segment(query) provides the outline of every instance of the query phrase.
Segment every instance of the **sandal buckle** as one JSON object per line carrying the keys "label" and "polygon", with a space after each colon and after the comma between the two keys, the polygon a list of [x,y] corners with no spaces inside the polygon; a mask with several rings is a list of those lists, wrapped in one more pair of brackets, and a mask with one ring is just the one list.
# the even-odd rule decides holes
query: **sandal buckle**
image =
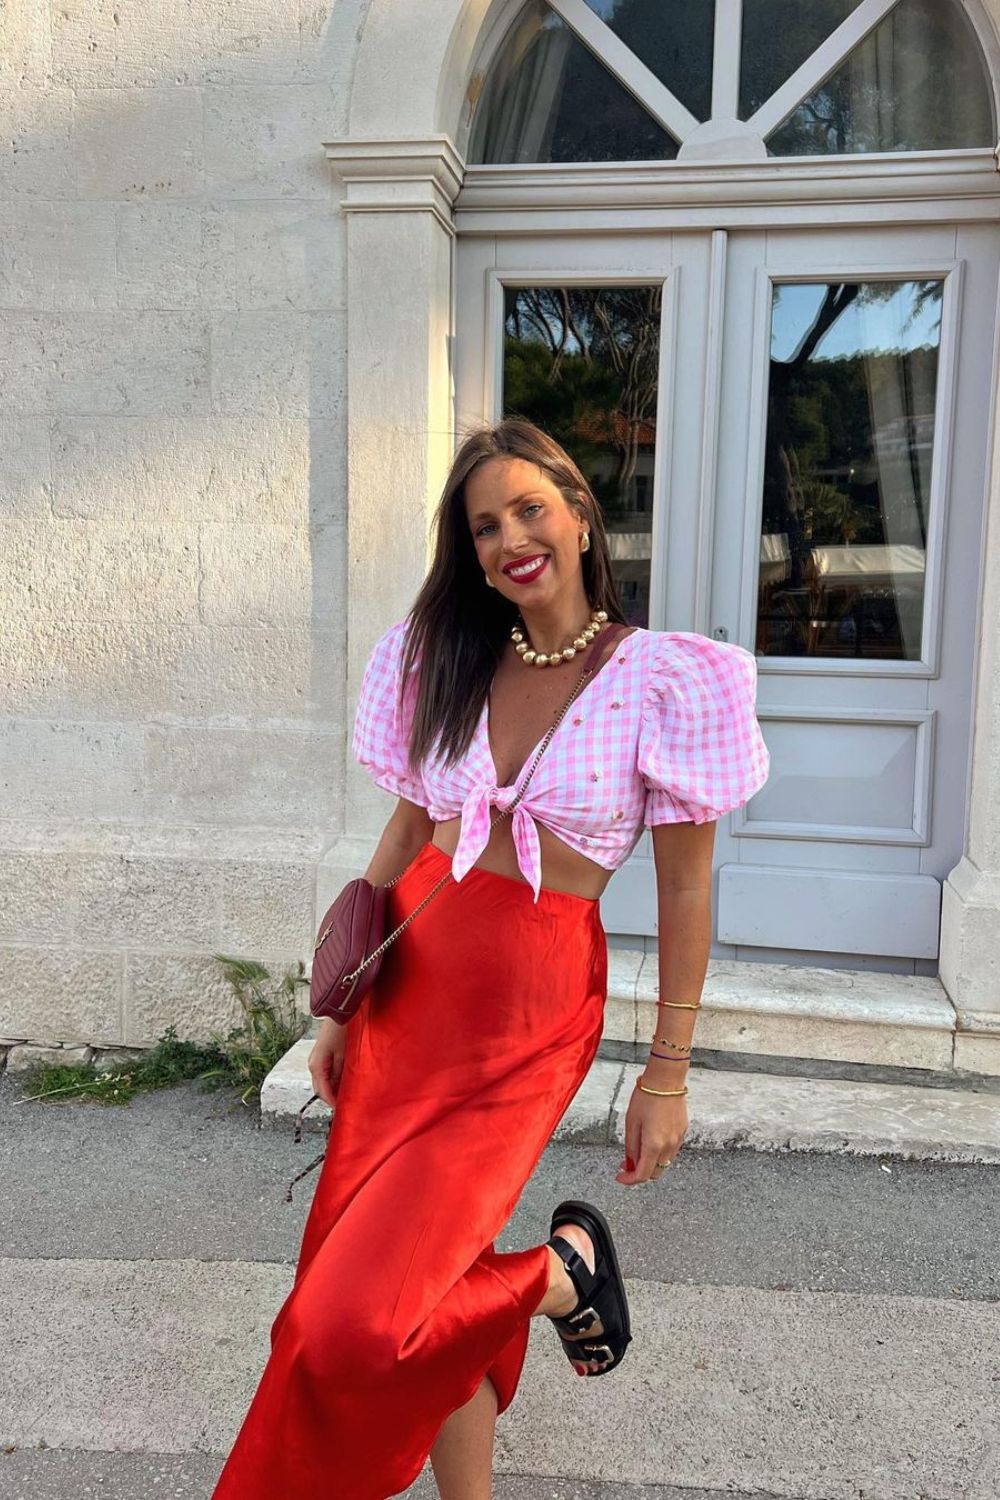
{"label": "sandal buckle", "polygon": [[581,1320],[589,1316],[590,1322],[594,1322],[598,1321],[598,1315],[596,1311],[592,1306],[588,1307],[566,1316],[565,1322],[578,1325]]}

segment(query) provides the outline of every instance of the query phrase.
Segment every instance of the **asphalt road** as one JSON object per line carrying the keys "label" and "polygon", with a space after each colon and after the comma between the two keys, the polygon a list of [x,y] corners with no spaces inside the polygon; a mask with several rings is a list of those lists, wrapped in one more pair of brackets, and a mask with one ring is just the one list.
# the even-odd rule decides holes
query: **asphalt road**
{"label": "asphalt road", "polygon": [[[662,1182],[629,1189],[613,1181],[620,1153],[613,1147],[552,1145],[497,1245],[508,1250],[544,1240],[553,1203],[567,1194],[591,1199],[611,1216],[632,1302],[636,1337],[622,1370],[605,1380],[577,1381],[543,1319],[535,1324],[522,1388],[497,1428],[497,1500],[771,1500],[996,1500],[1000,1490],[1000,1171],[997,1167],[840,1156],[684,1148]],[[190,1085],[141,1097],[123,1109],[72,1101],[24,1101],[19,1078],[0,1077],[0,1289],[7,1330],[0,1379],[0,1500],[208,1496],[263,1365],[268,1325],[288,1286],[316,1173],[296,1185],[292,1206],[283,1201],[287,1182],[322,1148],[322,1137],[258,1129],[256,1110]],[[437,1493],[427,1469],[410,1494],[428,1500]]]}

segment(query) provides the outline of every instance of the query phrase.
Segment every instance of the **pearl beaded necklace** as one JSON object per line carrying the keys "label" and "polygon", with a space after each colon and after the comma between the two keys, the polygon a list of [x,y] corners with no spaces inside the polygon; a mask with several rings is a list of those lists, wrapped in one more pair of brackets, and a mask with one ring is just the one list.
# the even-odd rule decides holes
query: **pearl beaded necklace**
{"label": "pearl beaded necklace", "polygon": [[578,652],[586,648],[608,620],[608,613],[603,610],[592,611],[590,622],[573,640],[570,645],[554,653],[539,653],[533,649],[527,636],[527,631],[522,619],[511,630],[511,638],[515,644],[515,649],[525,664],[539,667],[556,666],[573,659]]}

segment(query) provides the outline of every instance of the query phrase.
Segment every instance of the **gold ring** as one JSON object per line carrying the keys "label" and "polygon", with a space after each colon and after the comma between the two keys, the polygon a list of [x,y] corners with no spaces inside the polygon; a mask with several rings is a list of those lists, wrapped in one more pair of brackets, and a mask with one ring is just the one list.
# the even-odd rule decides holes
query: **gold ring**
{"label": "gold ring", "polygon": [[655,1164],[657,1168],[664,1168],[668,1167],[672,1164],[671,1161],[663,1162],[657,1161]]}

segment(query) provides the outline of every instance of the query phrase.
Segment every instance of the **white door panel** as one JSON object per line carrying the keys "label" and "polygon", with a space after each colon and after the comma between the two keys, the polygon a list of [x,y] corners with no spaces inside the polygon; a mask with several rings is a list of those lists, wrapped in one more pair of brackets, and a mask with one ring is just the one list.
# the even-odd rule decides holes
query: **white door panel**
{"label": "white door panel", "polygon": [[[733,863],[721,867],[719,883],[718,941],[743,946],[896,958],[901,950],[915,959],[934,961],[938,954],[940,887],[930,876],[874,874],[830,869],[792,870]],[[890,928],[885,921],[887,908],[898,905],[898,914]]]}

